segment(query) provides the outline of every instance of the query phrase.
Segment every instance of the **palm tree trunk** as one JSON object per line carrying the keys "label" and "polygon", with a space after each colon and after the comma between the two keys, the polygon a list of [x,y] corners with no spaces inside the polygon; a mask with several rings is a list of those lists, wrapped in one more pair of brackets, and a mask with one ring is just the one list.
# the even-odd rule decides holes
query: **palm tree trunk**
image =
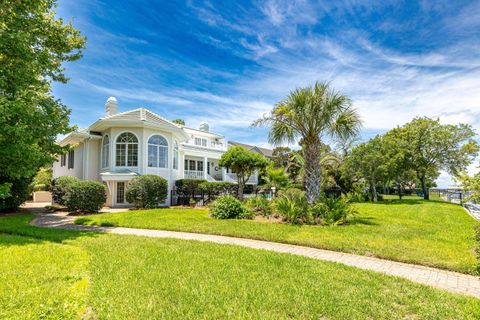
{"label": "palm tree trunk", "polygon": [[313,204],[320,196],[320,170],[319,165],[321,149],[320,141],[316,141],[315,143],[305,143],[303,150],[304,151],[305,163],[304,188],[305,186],[307,202]]}

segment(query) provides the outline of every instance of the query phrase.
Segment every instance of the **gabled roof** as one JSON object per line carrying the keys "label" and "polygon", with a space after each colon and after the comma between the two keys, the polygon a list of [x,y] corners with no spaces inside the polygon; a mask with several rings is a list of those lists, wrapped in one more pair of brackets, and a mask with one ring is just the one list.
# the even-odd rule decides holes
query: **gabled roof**
{"label": "gabled roof", "polygon": [[81,142],[87,138],[97,139],[101,139],[103,137],[102,136],[91,132],[87,129],[86,128],[82,128],[75,131],[73,132],[64,137],[62,140],[58,141],[59,146],[73,145],[78,143]]}
{"label": "gabled roof", "polygon": [[189,138],[188,134],[183,130],[182,126],[174,123],[145,108],[139,108],[132,110],[119,113],[101,118],[89,127],[90,130],[97,130],[101,131],[112,126],[136,126],[138,125],[166,129],[174,132],[186,140]]}
{"label": "gabled roof", "polygon": [[240,146],[250,151],[252,151],[263,155],[268,158],[272,158],[273,156],[273,150],[265,148],[247,144],[242,143],[233,141],[228,141],[228,145],[229,144],[233,146]]}

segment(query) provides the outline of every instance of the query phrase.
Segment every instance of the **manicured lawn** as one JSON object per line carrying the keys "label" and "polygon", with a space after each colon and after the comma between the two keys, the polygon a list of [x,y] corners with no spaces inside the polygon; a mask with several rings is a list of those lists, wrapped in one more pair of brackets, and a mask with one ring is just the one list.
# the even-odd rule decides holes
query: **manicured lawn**
{"label": "manicured lawn", "polygon": [[216,220],[208,217],[208,210],[175,208],[100,214],[79,218],[76,223],[158,229],[225,235],[258,239],[296,244],[385,258],[398,261],[408,262],[444,268],[473,274],[476,262],[473,250],[475,245],[474,236],[474,226],[477,222],[467,214],[461,206],[437,201],[426,201],[413,197],[401,201],[395,200],[376,204],[370,203],[356,204],[359,214],[354,222],[348,225],[327,227],[315,226],[296,226],[285,224],[243,220]]}
{"label": "manicured lawn", "polygon": [[[48,241],[37,237],[1,233],[4,232],[15,233],[16,226],[23,235],[28,229],[32,230],[31,235],[38,235],[37,231],[32,227],[24,225],[30,220],[32,216],[17,216],[19,217],[0,218],[0,319],[65,319],[80,318],[87,308],[89,279],[87,270],[88,264],[88,253],[80,247]],[[52,238],[58,239],[58,235],[54,234]]]}
{"label": "manicured lawn", "polygon": [[61,319],[78,318],[88,310],[91,318],[140,319],[224,319],[394,319],[398,318],[419,319],[475,319],[480,312],[480,300],[453,294],[400,279],[337,264],[290,255],[217,244],[168,239],[158,239],[130,236],[84,233],[36,228],[26,224],[32,215],[0,217],[0,253],[2,257],[0,287],[0,318],[17,319]]}

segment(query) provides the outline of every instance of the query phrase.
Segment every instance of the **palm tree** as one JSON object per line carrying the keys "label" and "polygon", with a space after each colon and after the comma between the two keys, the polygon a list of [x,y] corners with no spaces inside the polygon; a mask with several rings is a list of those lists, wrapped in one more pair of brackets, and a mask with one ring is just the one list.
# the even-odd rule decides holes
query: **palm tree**
{"label": "palm tree", "polygon": [[328,136],[332,139],[345,139],[357,135],[361,126],[361,121],[357,112],[351,105],[351,101],[348,97],[337,92],[330,88],[328,83],[317,83],[312,87],[300,88],[292,91],[286,99],[276,104],[269,114],[254,122],[254,126],[265,125],[270,126],[269,140],[273,145],[280,146],[286,143],[291,144],[299,141],[305,161],[304,185],[308,202],[313,203],[320,197],[320,172],[319,163],[323,147],[322,140]]}

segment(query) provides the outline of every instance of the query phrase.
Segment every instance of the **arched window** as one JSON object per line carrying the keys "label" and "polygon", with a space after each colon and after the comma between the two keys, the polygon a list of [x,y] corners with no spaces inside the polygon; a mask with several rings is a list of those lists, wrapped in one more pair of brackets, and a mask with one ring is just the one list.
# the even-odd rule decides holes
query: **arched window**
{"label": "arched window", "polygon": [[123,166],[134,167],[138,166],[138,139],[134,134],[129,132],[125,132],[118,137],[116,141],[116,166]]}
{"label": "arched window", "polygon": [[178,149],[178,145],[177,141],[174,141],[173,154],[173,169],[178,170],[178,160],[179,156]]}
{"label": "arched window", "polygon": [[102,142],[102,158],[101,165],[102,163],[102,168],[106,168],[109,167],[110,149],[110,145],[109,136],[107,135],[105,135]]}
{"label": "arched window", "polygon": [[154,135],[149,138],[148,143],[148,167],[168,168],[168,144],[167,140],[163,137],[159,135]]}

